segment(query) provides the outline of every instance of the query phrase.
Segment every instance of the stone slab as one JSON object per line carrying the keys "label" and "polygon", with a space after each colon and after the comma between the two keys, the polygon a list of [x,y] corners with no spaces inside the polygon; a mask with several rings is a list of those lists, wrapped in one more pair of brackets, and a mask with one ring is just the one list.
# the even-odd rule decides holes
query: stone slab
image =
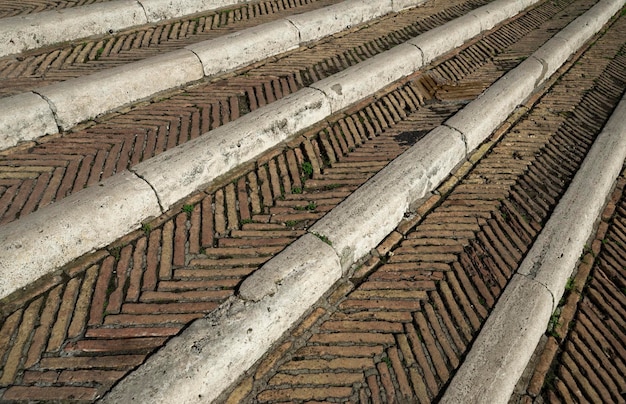
{"label": "stone slab", "polygon": [[161,212],[155,194],[147,183],[131,173],[123,172],[102,182],[97,186],[91,187],[71,195],[58,202],[15,221],[0,227],[0,299],[90,251],[106,246],[121,236],[140,227],[142,221],[151,216],[158,216]]}
{"label": "stone slab", "polygon": [[317,10],[298,15],[286,17],[300,32],[300,42],[305,43],[317,40],[332,33],[341,31],[381,16],[393,11],[391,0],[381,0],[377,1],[363,0],[349,0]]}
{"label": "stone slab", "polygon": [[164,209],[168,209],[172,205],[189,194],[205,186],[211,181],[257,156],[266,150],[289,138],[299,131],[324,119],[330,114],[330,105],[322,93],[317,90],[306,88],[244,116],[237,120],[216,129],[200,137],[180,145],[134,167],[134,171],[152,185],[157,193]]}
{"label": "stone slab", "polygon": [[0,25],[0,57],[61,42],[83,38],[94,35],[104,35],[133,26],[147,23],[146,17],[142,7],[134,0],[118,0],[114,1],[61,10],[49,11],[2,19]]}
{"label": "stone slab", "polygon": [[445,404],[468,403],[507,403],[518,380],[522,374],[549,322],[552,312],[552,296],[543,285],[520,275],[514,275],[489,316],[466,358],[449,385],[440,402]]}
{"label": "stone slab", "polygon": [[280,20],[244,30],[215,39],[188,46],[185,48],[197,54],[202,63],[205,76],[210,76],[229,71],[272,56],[297,48],[299,44],[299,32],[291,23],[285,20]]}
{"label": "stone slab", "polygon": [[154,95],[162,91],[169,90],[203,78],[203,71],[201,63],[195,54],[188,50],[179,50],[126,65],[106,70],[86,76],[50,85],[36,91],[49,101],[56,115],[58,124],[63,130],[67,130],[80,122],[92,119],[101,114]]}
{"label": "stone slab", "polygon": [[[233,297],[204,319],[196,320],[179,336],[173,339],[139,368],[127,376],[102,399],[101,403],[146,402],[206,403],[214,400],[254,363],[287,331],[308,311],[341,276],[339,260],[330,247],[313,236],[305,235],[300,243],[296,242],[263,266],[257,273],[280,271],[280,284],[273,288],[273,294],[248,290],[256,298],[248,301]],[[307,247],[306,254],[301,254],[302,243]],[[265,283],[264,275],[259,275],[260,282]]]}
{"label": "stone slab", "polygon": [[411,8],[416,7],[426,2],[428,0],[392,0],[392,11],[397,12]]}
{"label": "stone slab", "polygon": [[338,111],[378,91],[394,82],[415,72],[422,66],[422,60],[421,53],[414,45],[403,44],[322,80],[310,86],[321,91],[329,98],[333,114]]}
{"label": "stone slab", "polygon": [[0,99],[0,151],[13,146],[21,142],[33,140],[44,135],[58,133],[58,128],[55,120],[49,105],[45,100],[38,95],[33,93],[25,93]]}
{"label": "stone slab", "polygon": [[309,229],[310,233],[326,237],[339,256],[344,270],[371,251],[395,228],[409,208],[410,203],[423,197],[435,188],[465,156],[465,146],[459,133],[452,129],[444,127],[438,127],[383,169],[317,222]]}
{"label": "stone slab", "polygon": [[624,97],[595,141],[568,189],[555,209],[550,219],[528,253],[518,272],[546,286],[554,296],[555,302],[559,301],[563,293],[568,279],[571,275],[606,201],[612,186],[621,171],[626,155],[626,95]]}
{"label": "stone slab", "polygon": [[178,18],[187,15],[198,13],[209,10],[231,6],[247,2],[247,0],[137,0],[143,7],[149,23],[157,22],[163,20]]}
{"label": "stone slab", "polygon": [[438,57],[461,45],[469,39],[481,33],[481,24],[480,19],[473,15],[468,14],[424,33],[413,39],[407,42],[419,48],[423,55],[423,63],[426,64]]}
{"label": "stone slab", "polygon": [[531,95],[543,74],[543,66],[535,59],[529,58],[505,75],[490,87],[477,98],[452,117],[446,121],[445,125],[455,128],[465,136],[468,150],[472,150],[482,143],[513,111]]}

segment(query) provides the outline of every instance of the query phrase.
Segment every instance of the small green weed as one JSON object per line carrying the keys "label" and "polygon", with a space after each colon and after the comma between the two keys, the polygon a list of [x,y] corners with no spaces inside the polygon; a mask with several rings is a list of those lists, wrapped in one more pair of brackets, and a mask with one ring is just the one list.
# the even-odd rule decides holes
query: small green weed
{"label": "small green weed", "polygon": [[292,190],[292,194],[302,194],[302,188],[298,187],[293,187]]}
{"label": "small green weed", "polygon": [[255,222],[251,219],[244,219],[242,220],[241,221],[242,226],[244,224],[249,224]]}
{"label": "small green weed", "polygon": [[114,257],[116,261],[120,259],[121,251],[121,247],[117,246],[119,247],[111,248],[109,251],[110,255]]}
{"label": "small green weed", "polygon": [[547,330],[548,334],[556,338],[560,338],[560,335],[556,332],[556,328],[557,328],[560,316],[560,309],[556,308],[558,309],[552,314],[548,325],[548,329]]}
{"label": "small green weed", "polygon": [[565,286],[565,290],[568,291],[572,291],[574,288],[574,278],[570,277],[567,281],[567,282]]}
{"label": "small green weed", "polygon": [[317,207],[318,206],[314,203],[316,202],[310,202],[305,206],[295,206],[294,209],[300,211],[314,211]]}
{"label": "small green weed", "polygon": [[290,220],[289,220],[285,222],[285,225],[288,227],[295,227],[298,223],[298,221]]}
{"label": "small green weed", "polygon": [[382,358],[382,360],[388,367],[389,368],[393,367],[392,366],[392,365],[391,361],[389,357],[386,356]]}
{"label": "small green weed", "polygon": [[152,229],[150,224],[146,223],[142,224],[142,230],[147,236],[151,231]]}
{"label": "small green weed", "polygon": [[325,236],[315,232],[311,232],[311,234],[312,234],[318,238],[322,241],[330,246],[332,246],[332,242]]}
{"label": "small green weed", "polygon": [[309,162],[304,162],[301,167],[304,174],[309,178],[311,178],[313,173],[313,168],[311,163]]}
{"label": "small green weed", "polygon": [[194,206],[189,204],[185,204],[187,205],[183,205],[182,210],[182,211],[188,213],[186,214],[191,214],[193,212],[194,208]]}

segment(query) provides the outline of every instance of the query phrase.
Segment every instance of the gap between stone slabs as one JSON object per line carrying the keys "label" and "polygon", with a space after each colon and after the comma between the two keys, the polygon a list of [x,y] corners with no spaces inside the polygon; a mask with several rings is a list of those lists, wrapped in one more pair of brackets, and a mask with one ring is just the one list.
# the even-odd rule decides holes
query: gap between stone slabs
{"label": "gap between stone slabs", "polygon": [[[140,398],[158,402],[178,401],[188,403],[213,401],[252,366],[320,297],[356,262],[382,241],[397,225],[411,202],[431,192],[467,155],[465,135],[449,126],[442,124],[392,162],[310,228],[307,233],[252,274],[242,283],[239,292],[206,318],[196,320],[188,330],[174,338],[144,364],[121,381],[101,401],[105,403],[125,402]],[[487,125],[481,125],[483,141],[495,129],[548,78],[539,70],[522,64],[499,80],[476,100],[450,119],[462,123],[463,111],[480,107],[487,112]],[[538,280],[531,284],[520,283],[514,279],[513,285],[524,298],[528,311],[508,315],[517,325],[536,313],[551,315],[553,304],[552,296]],[[600,142],[604,147],[595,153],[605,153],[607,148],[626,151],[626,140],[622,140],[625,145],[618,148],[615,142]],[[588,20],[595,10],[571,23],[576,26]],[[607,14],[623,1],[608,0],[599,5],[612,4]],[[448,402],[466,401],[463,393]],[[626,139],[618,129],[607,129]],[[616,164],[615,177],[619,172],[621,162]],[[563,53],[563,64],[570,54]],[[534,326],[540,333],[546,328]],[[606,128],[614,128],[618,124],[609,124]],[[595,178],[589,178],[593,182],[602,182]],[[549,41],[544,46],[553,46]],[[473,143],[479,139],[473,136]]]}
{"label": "gap between stone slabs", "polygon": [[[424,65],[421,50],[414,45],[405,44],[378,55],[346,70],[299,91],[137,165],[121,178],[112,177],[6,225],[0,227],[0,299],[92,250],[103,247],[139,227],[146,218],[160,215],[176,203],[222,175],[293,136],[298,132],[323,120],[333,113],[416,71]],[[497,0],[488,6],[516,4],[509,12],[519,11],[537,0]],[[431,40],[436,41],[451,36],[448,27],[458,26],[456,20],[435,29],[439,36],[431,35]],[[431,57],[441,56],[451,49],[439,48]],[[328,230],[321,223],[320,233]],[[125,220],[106,220],[120,216]]]}
{"label": "gap between stone slabs", "polygon": [[[48,134],[54,134],[71,129],[75,125],[120,107],[193,82],[222,73],[295,49],[304,44],[328,36],[387,14],[420,5],[426,0],[348,0],[317,10],[289,17],[188,46],[182,49],[36,89],[29,92],[0,99],[0,151],[26,141],[31,141]],[[0,26],[0,44],[4,38]],[[166,0],[150,0],[164,4]]]}

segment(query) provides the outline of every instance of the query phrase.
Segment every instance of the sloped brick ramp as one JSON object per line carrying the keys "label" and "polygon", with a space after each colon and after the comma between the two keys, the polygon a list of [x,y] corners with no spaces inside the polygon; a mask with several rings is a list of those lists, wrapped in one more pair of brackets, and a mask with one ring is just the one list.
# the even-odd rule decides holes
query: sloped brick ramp
{"label": "sloped brick ramp", "polygon": [[[0,387],[1,400],[94,400],[193,319],[204,316],[231,294],[242,279],[304,232],[308,226],[433,127],[442,122],[575,17],[594,4],[590,0],[558,3],[547,2],[490,34],[432,70],[355,107],[279,149],[269,153],[241,173],[190,198],[182,206],[149,223],[142,229],[66,268],[62,275],[46,280],[1,306],[0,353],[2,368]],[[243,381],[233,396],[262,401],[330,399],[396,400],[435,399],[447,382],[511,274],[549,214],[624,88],[624,17],[599,40],[525,118],[443,199],[430,200],[440,205],[426,217],[417,216],[401,226],[380,249],[383,257],[375,258],[313,314],[256,372]],[[204,88],[178,95],[129,120],[151,122],[153,137],[140,140],[150,150],[163,150],[228,119],[235,119],[237,108],[258,106],[293,90],[298,77],[320,78],[338,67],[353,63],[354,52],[348,49],[344,55],[324,56],[308,66],[260,84],[257,78],[213,106],[200,108],[190,97],[202,95]],[[105,163],[107,153],[123,156],[133,147],[118,143],[113,153],[106,142],[78,140],[94,147],[91,158],[100,164],[81,174],[85,183],[124,168],[133,158]],[[174,109],[176,116],[155,126],[153,117]],[[51,177],[62,185],[66,163]],[[172,128],[181,131],[170,137],[153,135],[168,133]],[[13,220],[22,210],[25,202],[13,209]],[[446,195],[450,183],[440,190]],[[38,205],[37,195],[29,205]]]}
{"label": "sloped brick ramp", "polygon": [[[578,60],[519,122],[494,137],[495,143],[471,169],[463,168],[457,174],[462,180],[446,184],[439,190],[445,197],[435,196],[422,206],[418,216],[406,221],[377,248],[380,257],[374,257],[355,272],[351,280],[342,283],[228,395],[222,397],[227,402],[436,402],[466,354],[486,317],[569,183],[591,144],[626,89],[626,77],[623,73],[625,43],[618,33],[626,26],[623,17]],[[598,309],[593,309],[595,321],[585,320],[583,324],[603,343],[602,347],[612,362],[604,373],[612,372],[612,380],[603,379],[614,391],[593,391],[594,371],[608,360],[582,363],[578,356],[556,369],[570,382],[558,381],[559,395],[568,403],[585,387],[584,397],[591,402],[620,402],[623,398],[617,386],[623,385],[624,377],[620,372],[622,344],[621,314],[615,312],[620,296],[617,292],[603,298],[598,292],[589,291],[596,304],[612,314],[598,317]],[[614,55],[599,63],[599,55]],[[570,394],[561,393],[566,384]]]}

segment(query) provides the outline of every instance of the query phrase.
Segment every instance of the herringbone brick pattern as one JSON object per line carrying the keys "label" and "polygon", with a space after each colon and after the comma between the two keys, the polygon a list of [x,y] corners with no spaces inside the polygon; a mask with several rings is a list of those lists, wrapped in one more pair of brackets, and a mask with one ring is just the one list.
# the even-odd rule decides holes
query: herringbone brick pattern
{"label": "herringbone brick pattern", "polygon": [[623,196],[615,211],[615,216],[612,220],[611,227],[593,270],[591,279],[585,287],[584,296],[566,340],[562,344],[563,351],[558,358],[558,363],[544,393],[547,402],[626,402],[626,297],[626,277],[624,259],[624,226],[626,215],[626,205]]}
{"label": "herringbone brick pattern", "polygon": [[[366,59],[433,27],[463,14],[479,5],[471,1],[442,9],[416,9],[393,18],[394,24],[379,24],[323,43],[311,49],[295,52],[284,58],[264,65],[232,78],[198,86],[159,102],[136,108],[127,113],[112,117],[90,128],[26,149],[17,149],[0,156],[0,224],[7,223],[90,185],[234,119],[250,111],[272,102],[309,84]],[[516,40],[538,41],[551,35],[550,16],[557,14],[569,3],[564,2],[557,5],[547,2],[490,35],[463,54],[458,61],[452,61],[438,69],[434,79],[443,84],[448,80],[455,80],[471,72],[495,57],[499,69],[509,68],[521,58],[515,54],[499,55]],[[562,26],[573,16],[555,20]]]}
{"label": "herringbone brick pattern", "polygon": [[[503,27],[431,71],[374,100],[370,100],[331,120],[327,126],[294,140],[288,147],[266,154],[247,172],[195,195],[182,206],[145,225],[142,229],[66,268],[61,276],[47,278],[24,293],[3,302],[0,328],[1,400],[51,399],[92,401],[192,320],[208,313],[233,292],[242,279],[304,232],[306,228],[387,163],[478,94],[522,57],[541,45],[527,36],[514,44],[495,47]],[[457,284],[450,277],[448,291],[466,287],[467,299],[458,304],[460,314],[469,309],[464,305],[471,300],[477,321],[502,286],[501,276],[489,283],[488,265],[478,266],[474,277],[463,278],[449,259],[452,254],[439,252],[427,243],[429,263],[424,273],[410,265],[415,253],[399,251],[388,263],[388,274],[376,280],[367,280],[342,308],[351,319],[334,318],[329,330],[342,327],[338,342],[349,334],[359,336],[352,322],[364,320],[369,315],[364,306],[373,302],[392,306],[370,321],[388,321],[390,334],[372,337],[387,353],[392,369],[396,356],[403,361],[406,354],[389,344],[399,330],[393,316],[400,316],[402,330],[414,315],[406,310],[428,303],[411,298],[424,298],[436,290],[444,300],[451,295],[438,287],[437,276],[456,276]],[[515,256],[512,245],[521,250],[536,231],[535,210],[523,211],[531,188],[517,187],[519,198],[501,207],[503,214],[486,217],[486,203],[450,201],[441,217],[458,217],[461,208],[476,213],[473,219],[459,219],[463,225],[457,230],[443,219],[433,223],[425,240],[468,240],[467,261],[482,259],[485,253],[502,247],[491,234],[520,234],[503,245]],[[539,24],[546,39],[555,26],[564,25],[592,3],[579,1],[551,17]],[[378,347],[371,357],[359,358],[348,368],[340,353],[332,362],[336,369],[350,369],[376,362],[375,372],[386,373]],[[558,126],[567,118],[554,113],[568,96],[555,90],[550,122]],[[503,151],[496,165],[486,166],[482,175],[498,177],[493,168],[511,161],[510,152]],[[443,382],[444,369],[440,368],[425,394],[432,394]],[[392,371],[383,376],[366,371],[368,380],[400,380]],[[604,67],[596,73],[583,69],[588,89]],[[490,294],[472,294],[470,285],[483,283]],[[487,242],[471,237],[479,226],[492,228],[484,232]],[[536,147],[534,137],[523,137],[519,144]],[[154,140],[153,149],[164,150],[168,142]],[[320,391],[306,384],[292,400],[311,390]],[[465,199],[472,200],[473,186],[464,188]],[[526,158],[534,156],[535,151],[519,147]],[[411,286],[426,285],[425,292],[414,293]],[[549,153],[562,153],[558,145],[544,149]],[[408,237],[406,242],[420,245],[419,237]],[[228,102],[219,107],[234,111],[234,103]],[[563,169],[556,166],[554,177],[559,181]],[[372,383],[362,394],[369,394],[378,387]],[[425,323],[416,316],[414,331]],[[208,122],[203,114],[197,112],[194,119]],[[339,386],[333,395],[344,394],[346,387]],[[466,63],[476,54],[483,62]],[[577,140],[570,148],[576,152],[582,147]],[[387,291],[392,280],[401,282]],[[480,176],[471,176],[473,181],[483,181]],[[581,137],[588,144],[592,135]],[[574,124],[574,133],[583,130]],[[544,165],[553,168],[552,159]],[[370,345],[358,347],[361,353]],[[609,90],[607,100],[615,98]],[[391,394],[390,388],[378,391]],[[453,269],[444,272],[445,264]]]}
{"label": "herringbone brick pattern", "polygon": [[97,3],[105,2],[111,0],[64,0],[66,1],[56,0],[5,0],[0,5],[0,18],[4,18],[52,10],[57,10],[87,5]]}
{"label": "herringbone brick pattern", "polygon": [[626,355],[624,349],[626,343],[624,313],[626,307],[624,267],[624,222],[626,211],[624,188],[626,184],[626,171],[623,170],[601,217],[594,240],[586,250],[577,269],[568,282],[565,293],[549,325],[544,346],[538,360],[531,369],[532,375],[526,388],[515,398],[515,402],[531,402],[537,399],[552,403],[567,402],[610,402],[621,403],[626,401]]}
{"label": "herringbone brick pattern", "polygon": [[[626,43],[620,34],[626,25],[623,17],[550,91],[528,115],[506,133],[494,147],[413,230],[402,224],[378,249],[382,258],[375,257],[358,270],[351,282],[344,282],[273,352],[235,388],[229,400],[244,402],[351,402],[376,403],[436,401],[453,375],[494,304],[573,177],[598,133],[626,89],[624,69]],[[604,348],[612,363],[608,370],[614,378],[607,381],[617,386],[624,383],[621,359],[623,336],[622,317],[615,305],[624,301],[616,290],[604,299],[598,292],[589,294],[594,301],[596,318],[601,306],[602,321],[580,321],[602,342],[596,349]],[[578,372],[571,381],[565,403],[581,397],[579,390],[595,381],[591,369],[599,369],[598,360],[582,365],[577,358],[565,364]],[[618,387],[610,393],[592,395],[593,391],[584,390],[585,398],[593,402],[621,401]],[[613,271],[612,280],[620,284]]]}
{"label": "herringbone brick pattern", "polygon": [[214,11],[174,21],[148,25],[112,35],[23,53],[18,56],[0,58],[0,96],[6,96],[23,92],[47,85],[148,58],[166,52],[180,49],[188,45],[221,36],[282,18],[289,15],[310,11],[341,2],[341,0],[269,0],[260,2],[252,2],[236,6],[228,10]]}

